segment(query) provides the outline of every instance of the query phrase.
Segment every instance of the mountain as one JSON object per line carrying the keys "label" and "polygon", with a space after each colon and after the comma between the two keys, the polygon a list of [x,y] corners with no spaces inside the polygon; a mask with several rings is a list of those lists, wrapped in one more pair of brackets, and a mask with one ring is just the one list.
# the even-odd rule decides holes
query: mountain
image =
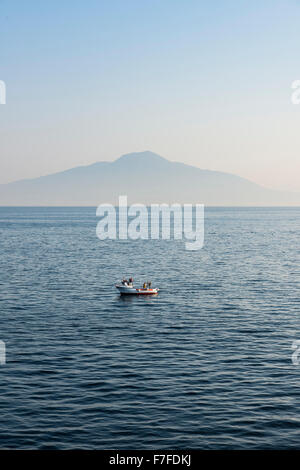
{"label": "mountain", "polygon": [[0,185],[0,205],[10,205],[23,206],[35,205],[96,206],[103,202],[117,204],[119,195],[127,195],[129,203],[193,203],[203,203],[207,205],[255,206],[288,205],[300,205],[300,193],[292,193],[267,189],[248,180],[228,173],[206,170],[176,162],[172,162],[154,153],[147,151],[146,152],[134,153],[124,155],[112,162],[100,162],[87,166],[76,167],[65,171],[37,178],[22,180],[7,184]]}

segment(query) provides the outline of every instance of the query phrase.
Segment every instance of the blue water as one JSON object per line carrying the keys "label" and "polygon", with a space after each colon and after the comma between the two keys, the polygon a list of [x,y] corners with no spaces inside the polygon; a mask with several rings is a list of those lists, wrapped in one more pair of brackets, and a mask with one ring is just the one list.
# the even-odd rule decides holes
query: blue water
{"label": "blue water", "polygon": [[[1,257],[0,282],[0,339],[6,343],[6,364],[0,366],[0,448],[71,449],[156,449],[279,449],[300,447],[300,367],[291,362],[293,340],[300,339],[299,265],[300,209],[206,208],[205,245],[201,251],[187,252],[182,241],[100,241],[95,234],[97,219],[93,208],[2,208],[0,213]],[[113,285],[122,277],[131,275],[141,282],[149,279],[162,290],[156,298],[121,298]]]}

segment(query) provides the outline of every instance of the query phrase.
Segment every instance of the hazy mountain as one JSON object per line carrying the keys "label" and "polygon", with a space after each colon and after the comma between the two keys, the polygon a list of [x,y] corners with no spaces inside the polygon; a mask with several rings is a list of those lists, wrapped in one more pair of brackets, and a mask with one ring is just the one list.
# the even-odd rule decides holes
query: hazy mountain
{"label": "hazy mountain", "polygon": [[127,195],[129,203],[137,202],[146,203],[164,202],[169,203],[203,203],[207,205],[300,205],[300,193],[291,193],[267,189],[245,179],[231,174],[215,171],[206,170],[180,163],[169,161],[154,153],[148,151],[124,155],[113,162],[101,162],[86,166],[78,167],[65,171],[33,179],[28,179],[0,185],[0,205],[57,205],[76,206],[85,205],[96,206],[102,202],[118,203],[118,195]]}

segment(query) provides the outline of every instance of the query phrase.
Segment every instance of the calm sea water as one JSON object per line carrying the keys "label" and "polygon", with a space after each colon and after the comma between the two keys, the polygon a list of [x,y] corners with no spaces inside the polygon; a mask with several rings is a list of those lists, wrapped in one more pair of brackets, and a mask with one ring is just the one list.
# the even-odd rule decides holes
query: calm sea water
{"label": "calm sea water", "polygon": [[[0,448],[165,449],[254,449],[300,448],[300,367],[292,363],[292,342],[300,338],[299,265],[300,209],[234,208],[206,208],[205,246],[201,251],[187,252],[182,241],[99,241],[95,234],[97,220],[94,208],[0,208],[1,256],[0,285],[0,339],[6,343],[7,363],[0,366]],[[150,280],[162,290],[156,298],[121,298],[113,286],[121,277],[131,275],[140,282]]]}

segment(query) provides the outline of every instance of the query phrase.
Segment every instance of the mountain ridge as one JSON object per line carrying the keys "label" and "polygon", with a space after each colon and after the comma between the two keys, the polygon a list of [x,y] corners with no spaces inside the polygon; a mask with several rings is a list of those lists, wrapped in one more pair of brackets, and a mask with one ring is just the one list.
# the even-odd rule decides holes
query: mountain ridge
{"label": "mountain ridge", "polygon": [[125,154],[113,161],[102,161],[76,167],[35,178],[24,179],[0,185],[0,205],[38,205],[47,205],[96,206],[104,201],[118,204],[118,195],[127,194],[130,203],[136,202],[149,203],[173,202],[190,203],[203,203],[207,205],[231,205],[235,206],[246,205],[300,205],[300,194],[269,189],[240,176],[220,171],[203,169],[180,162],[173,162],[151,151],[144,151]]}

